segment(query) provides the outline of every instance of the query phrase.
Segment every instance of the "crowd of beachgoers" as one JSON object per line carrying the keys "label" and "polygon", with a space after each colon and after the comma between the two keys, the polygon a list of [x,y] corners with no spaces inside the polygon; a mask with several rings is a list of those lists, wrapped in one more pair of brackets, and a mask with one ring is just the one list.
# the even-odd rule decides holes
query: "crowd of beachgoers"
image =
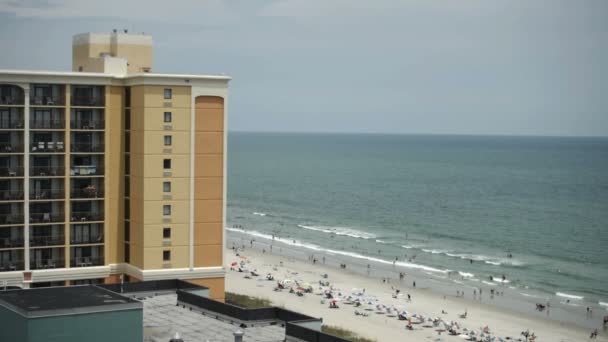
{"label": "crowd of beachgoers", "polygon": [[[421,338],[430,338],[434,341],[462,340],[477,341],[576,341],[589,339],[589,333],[575,327],[554,322],[545,322],[536,318],[531,320],[513,313],[507,313],[487,305],[471,305],[457,296],[436,296],[423,289],[416,289],[414,279],[412,286],[404,286],[401,272],[399,280],[384,278],[379,280],[347,272],[347,264],[340,264],[338,269],[324,265],[324,261],[312,256],[306,261],[273,254],[265,250],[259,251],[232,243],[227,286],[237,292],[246,292],[245,294],[269,297],[274,301],[281,297],[282,305],[308,309],[310,314],[328,318],[331,323],[345,325],[366,336],[380,341],[389,340],[417,341]],[[384,330],[361,331],[360,326],[378,327]],[[508,324],[503,316],[508,317],[514,324]],[[598,337],[595,330],[590,337]],[[521,327],[514,327],[520,321]]]}

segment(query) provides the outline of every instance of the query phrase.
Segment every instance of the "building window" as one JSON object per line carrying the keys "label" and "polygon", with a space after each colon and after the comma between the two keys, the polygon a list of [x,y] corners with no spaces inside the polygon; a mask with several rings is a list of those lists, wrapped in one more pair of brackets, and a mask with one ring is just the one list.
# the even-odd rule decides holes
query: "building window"
{"label": "building window", "polygon": [[172,99],[172,90],[173,89],[168,88],[164,89],[164,99]]}
{"label": "building window", "polygon": [[163,252],[163,261],[170,261],[171,259],[171,251],[166,250],[164,251]]}
{"label": "building window", "polygon": [[163,182],[163,191],[166,192],[171,192],[171,182],[167,181],[165,182]]}
{"label": "building window", "polygon": [[164,112],[164,121],[165,123],[169,123],[172,122],[172,113],[170,112]]}
{"label": "building window", "polygon": [[166,239],[170,239],[171,237],[171,228],[167,227],[163,228],[163,238]]}
{"label": "building window", "polygon": [[167,216],[171,215],[171,205],[163,205],[163,215]]}
{"label": "building window", "polygon": [[171,169],[171,159],[164,159],[163,161],[163,165],[164,169]]}
{"label": "building window", "polygon": [[164,136],[164,145],[167,146],[171,146],[172,144],[172,136],[168,135]]}
{"label": "building window", "polygon": [[130,245],[125,243],[124,246],[124,254],[125,262],[129,263],[130,261]]}

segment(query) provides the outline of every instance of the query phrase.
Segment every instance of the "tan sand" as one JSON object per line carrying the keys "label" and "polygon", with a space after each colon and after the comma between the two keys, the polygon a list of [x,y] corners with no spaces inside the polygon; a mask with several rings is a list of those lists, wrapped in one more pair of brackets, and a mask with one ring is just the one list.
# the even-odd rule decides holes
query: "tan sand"
{"label": "tan sand", "polygon": [[[464,327],[477,330],[487,325],[494,334],[504,337],[509,336],[515,339],[524,338],[519,334],[527,328],[538,336],[537,341],[587,341],[591,332],[587,329],[582,329],[570,323],[563,323],[510,311],[489,305],[453,297],[440,295],[424,289],[401,288],[403,295],[395,299],[391,287],[400,288],[398,282],[383,284],[380,280],[317,264],[315,265],[294,259],[262,253],[249,249],[241,253],[247,256],[249,261],[246,266],[250,270],[256,269],[261,277],[244,278],[245,274],[230,270],[226,277],[226,291],[260,297],[268,298],[276,305],[317,317],[322,317],[325,324],[340,326],[377,341],[434,341],[440,337],[446,341],[465,341],[461,338],[447,335],[444,331],[440,336],[433,328],[425,328],[417,324],[414,331],[405,330],[406,322],[355,307],[351,305],[341,304],[339,309],[330,309],[328,303],[320,304],[323,297],[313,293],[300,297],[285,290],[276,293],[273,289],[276,285],[276,280],[287,278],[311,283],[315,288],[315,293],[320,291],[318,283],[324,273],[329,274],[328,281],[343,293],[350,294],[353,288],[366,288],[366,294],[374,294],[384,305],[394,305],[405,310],[428,316],[457,321]],[[607,332],[602,330],[596,341],[608,341]],[[239,260],[234,255],[232,250],[227,250],[228,262]],[[355,310],[371,313],[368,317],[355,316]],[[273,273],[275,281],[269,281],[264,278],[267,273]],[[466,309],[468,314],[466,319],[458,318]],[[412,303],[407,303],[407,292],[412,296]],[[441,314],[444,309],[448,314]]]}

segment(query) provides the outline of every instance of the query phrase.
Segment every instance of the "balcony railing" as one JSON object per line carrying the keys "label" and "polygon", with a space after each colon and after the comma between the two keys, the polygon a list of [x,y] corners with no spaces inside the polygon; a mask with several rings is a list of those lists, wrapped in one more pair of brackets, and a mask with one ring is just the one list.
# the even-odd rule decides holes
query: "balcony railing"
{"label": "balcony railing", "polygon": [[31,213],[30,216],[30,223],[41,223],[60,222],[64,222],[65,220],[65,215],[62,213]]}
{"label": "balcony railing", "polygon": [[104,215],[103,213],[95,212],[80,212],[74,211],[71,215],[71,222],[78,222],[99,221],[103,221],[104,219]]}
{"label": "balcony railing", "polygon": [[4,238],[0,237],[0,248],[16,248],[23,247],[24,245],[24,238],[22,235],[21,237],[15,238]]}
{"label": "balcony railing", "polygon": [[22,213],[20,214],[8,214],[0,215],[0,224],[4,225],[11,224],[22,224],[24,221],[24,217]]}
{"label": "balcony railing", "polygon": [[19,177],[23,176],[23,167],[19,166],[20,167],[0,167],[0,177]]}
{"label": "balcony railing", "polygon": [[21,153],[25,150],[23,144],[19,143],[10,143],[8,144],[0,144],[0,153]]}
{"label": "balcony railing", "polygon": [[30,176],[36,177],[41,176],[63,176],[65,173],[65,168],[62,166],[52,166],[48,167],[34,167],[30,168]]}
{"label": "balcony railing", "polygon": [[44,246],[54,246],[65,245],[65,240],[64,236],[60,235],[51,236],[37,235],[32,235],[34,236],[30,236],[30,245],[33,246],[37,247]]}
{"label": "balcony railing", "polygon": [[16,260],[14,261],[9,261],[0,263],[0,272],[15,271],[19,271],[24,269],[24,264],[23,260]]}
{"label": "balcony railing", "polygon": [[51,153],[64,152],[65,147],[64,142],[59,141],[57,142],[32,142],[31,145],[31,151],[35,153]]}
{"label": "balcony railing", "polygon": [[97,266],[104,265],[104,258],[102,257],[75,257],[70,260],[70,266],[73,267],[82,267]]}
{"label": "balcony railing", "polygon": [[55,95],[57,96],[35,96],[31,97],[30,104],[34,106],[63,106],[64,104],[64,100],[62,96],[61,96]]}
{"label": "balcony railing", "polygon": [[0,120],[0,129],[24,129],[24,123],[23,119],[18,119],[20,120],[12,120],[8,121],[4,120]]}
{"label": "balcony railing", "polygon": [[95,130],[104,129],[105,127],[105,121],[103,120],[80,120],[76,120],[71,122],[71,128],[73,129],[90,130]]}
{"label": "balcony railing", "polygon": [[72,166],[71,169],[70,174],[73,176],[98,175],[103,175],[104,171],[103,167],[101,167],[93,165],[80,165],[78,166]]}
{"label": "balcony railing", "polygon": [[70,243],[73,244],[95,244],[102,243],[104,242],[104,238],[102,234],[93,234],[92,236],[84,237],[77,237],[71,236],[71,240]]}
{"label": "balcony railing", "polygon": [[0,96],[0,105],[24,105],[24,97],[20,96]]}
{"label": "balcony railing", "polygon": [[62,258],[53,258],[49,259],[42,259],[32,260],[30,263],[30,269],[44,269],[63,268],[65,264],[65,260]]}
{"label": "balcony railing", "polygon": [[63,189],[42,189],[42,190],[30,192],[30,198],[31,200],[52,199],[62,199],[65,197],[65,193]]}
{"label": "balcony railing", "polygon": [[21,190],[0,190],[0,201],[8,201],[23,200],[24,198],[24,192]]}
{"label": "balcony railing", "polygon": [[65,127],[65,121],[61,119],[51,119],[47,120],[33,119],[35,120],[30,120],[30,128],[33,129],[64,129]]}
{"label": "balcony railing", "polygon": [[96,152],[103,152],[104,150],[104,145],[102,144],[80,143],[73,143],[75,144],[71,144],[71,152],[89,152],[87,153]]}
{"label": "balcony railing", "polygon": [[76,96],[72,97],[72,106],[84,106],[103,107],[104,105],[104,98],[100,96]]}
{"label": "balcony railing", "polygon": [[70,193],[72,199],[81,199],[98,198],[102,198],[104,197],[104,193],[103,188],[99,189],[93,186],[91,186],[81,189],[72,189]]}

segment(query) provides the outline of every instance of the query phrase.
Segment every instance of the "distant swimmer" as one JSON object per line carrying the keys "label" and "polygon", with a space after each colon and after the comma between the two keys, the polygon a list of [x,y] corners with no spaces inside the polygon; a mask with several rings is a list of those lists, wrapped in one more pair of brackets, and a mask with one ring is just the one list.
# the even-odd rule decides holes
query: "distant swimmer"
{"label": "distant swimmer", "polygon": [[470,259],[470,264],[474,263],[473,262],[473,259]]}
{"label": "distant swimmer", "polygon": [[508,255],[508,258],[512,258],[513,256],[510,252]]}

